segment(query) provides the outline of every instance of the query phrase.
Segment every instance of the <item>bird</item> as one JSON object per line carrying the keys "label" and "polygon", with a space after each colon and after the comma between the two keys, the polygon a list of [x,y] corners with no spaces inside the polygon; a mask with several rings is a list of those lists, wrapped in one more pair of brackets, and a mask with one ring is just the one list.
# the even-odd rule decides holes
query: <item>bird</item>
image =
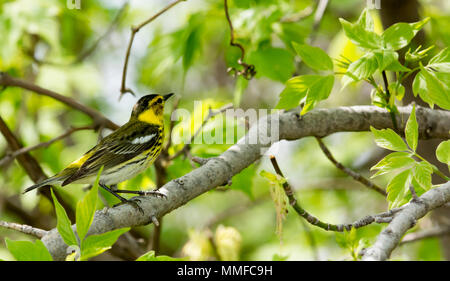
{"label": "bird", "polygon": [[133,107],[129,121],[113,132],[104,138],[96,145],[79,158],[71,163],[65,168],[53,176],[41,182],[26,188],[23,193],[48,185],[58,185],[65,186],[72,183],[91,184],[96,180],[99,170],[103,167],[99,180],[99,186],[112,194],[122,202],[118,204],[130,203],[140,211],[143,212],[135,200],[139,202],[139,199],[129,200],[119,195],[118,193],[131,193],[141,195],[153,195],[165,197],[165,195],[156,191],[117,190],[117,184],[132,178],[147,169],[157,158],[161,151],[164,139],[164,122],[163,117],[165,101],[171,97],[173,93],[165,95],[153,94],[142,96]]}

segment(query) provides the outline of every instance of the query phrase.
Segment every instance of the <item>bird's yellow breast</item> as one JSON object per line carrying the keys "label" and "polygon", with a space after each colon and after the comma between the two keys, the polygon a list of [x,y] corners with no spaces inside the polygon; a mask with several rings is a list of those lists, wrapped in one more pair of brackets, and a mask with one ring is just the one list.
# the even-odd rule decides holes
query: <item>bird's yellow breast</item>
{"label": "bird's yellow breast", "polygon": [[152,124],[162,125],[163,120],[162,119],[162,115],[159,115],[155,114],[154,110],[150,109],[143,111],[138,117],[138,120],[151,124]]}

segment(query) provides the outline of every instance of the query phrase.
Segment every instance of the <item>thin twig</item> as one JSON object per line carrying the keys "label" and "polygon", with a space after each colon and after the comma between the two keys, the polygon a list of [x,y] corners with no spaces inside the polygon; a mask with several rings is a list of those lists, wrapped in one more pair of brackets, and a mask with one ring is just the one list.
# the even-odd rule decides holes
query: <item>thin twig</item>
{"label": "thin twig", "polygon": [[425,239],[438,237],[449,236],[450,234],[450,227],[436,227],[434,228],[433,228],[421,231],[410,233],[404,236],[400,244],[401,245],[414,242]]}
{"label": "thin twig", "polygon": [[237,69],[230,67],[228,70],[229,73],[233,73],[236,75],[240,75],[246,79],[249,80],[253,78],[256,73],[255,67],[254,65],[245,63],[244,58],[245,60],[245,50],[243,46],[235,41],[235,38],[234,31],[228,8],[228,4],[227,0],[224,0],[224,6],[225,14],[228,24],[230,31],[230,45],[239,48],[241,52],[241,55],[237,62],[237,63],[243,67],[243,69],[238,71]]}
{"label": "thin twig", "polygon": [[318,30],[324,14],[329,2],[329,0],[320,0],[315,11],[314,16],[314,20],[310,38],[311,45],[314,42],[317,34],[317,30]]}
{"label": "thin twig", "polygon": [[[283,185],[283,188],[289,200],[290,205],[294,208],[295,211],[309,223],[313,225],[321,228],[327,231],[343,232],[345,230],[351,230],[351,228],[360,228],[368,225],[374,223],[386,223],[391,221],[394,214],[403,208],[393,209],[389,211],[374,215],[370,215],[349,224],[341,224],[337,225],[324,222],[321,221],[317,218],[310,214],[300,206],[295,197],[291,187],[286,180]],[[271,154],[270,159],[276,173],[284,178],[284,176],[277,162],[275,157]]]}
{"label": "thin twig", "polygon": [[79,63],[83,61],[88,57],[92,55],[99,45],[105,38],[109,36],[111,32],[112,32],[119,22],[124,12],[128,5],[127,1],[119,10],[107,29],[92,45],[77,55],[77,57],[71,61],[67,62],[58,62],[43,60],[39,59],[35,57],[34,53],[30,54],[31,58],[38,64],[46,64],[56,66],[68,66],[73,65]]}
{"label": "thin twig", "polygon": [[77,131],[84,130],[90,130],[96,128],[94,127],[96,126],[93,125],[89,126],[77,127],[73,127],[68,130],[64,133],[46,142],[42,142],[32,146],[22,148],[14,151],[10,154],[8,154],[2,159],[0,159],[0,167],[20,155],[43,147],[47,147],[55,142],[63,139],[69,136],[75,132]]}
{"label": "thin twig", "polygon": [[154,15],[140,24],[135,27],[131,27],[131,34],[130,38],[126,52],[125,60],[123,68],[122,79],[119,99],[126,93],[130,93],[134,96],[135,95],[133,91],[129,88],[126,87],[126,77],[129,59],[132,47],[136,33],[142,28],[146,25],[150,23],[164,13],[174,6],[181,2],[188,1],[186,0],[177,0],[169,4]]}
{"label": "thin twig", "polygon": [[74,99],[57,93],[53,91],[43,88],[30,82],[15,78],[4,72],[0,72],[0,85],[4,86],[8,86],[17,87],[31,91],[41,95],[47,96],[54,99],[59,101],[79,111],[84,113],[93,119],[94,123],[99,126],[102,125],[112,130],[119,128],[119,126],[107,118],[102,114],[96,110],[80,103]]}
{"label": "thin twig", "polygon": [[48,233],[49,232],[38,228],[36,228],[28,225],[13,223],[4,221],[0,221],[0,226],[10,229],[18,231],[26,234],[31,235],[40,239]]}
{"label": "thin twig", "polygon": [[322,151],[329,160],[339,169],[357,181],[361,183],[370,189],[371,189],[377,192],[386,197],[387,195],[385,191],[380,187],[370,181],[358,173],[346,167],[336,160],[323,142],[321,138],[317,137],[316,138],[316,139]]}

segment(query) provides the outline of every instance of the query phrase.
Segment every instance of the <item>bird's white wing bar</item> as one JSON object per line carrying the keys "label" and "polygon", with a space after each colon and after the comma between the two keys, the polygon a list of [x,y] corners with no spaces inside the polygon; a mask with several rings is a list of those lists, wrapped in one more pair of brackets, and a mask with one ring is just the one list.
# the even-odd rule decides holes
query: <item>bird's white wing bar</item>
{"label": "bird's white wing bar", "polygon": [[156,134],[152,133],[154,134],[151,134],[146,136],[140,137],[133,139],[131,143],[134,144],[142,144],[146,143],[152,139],[152,138],[156,136]]}

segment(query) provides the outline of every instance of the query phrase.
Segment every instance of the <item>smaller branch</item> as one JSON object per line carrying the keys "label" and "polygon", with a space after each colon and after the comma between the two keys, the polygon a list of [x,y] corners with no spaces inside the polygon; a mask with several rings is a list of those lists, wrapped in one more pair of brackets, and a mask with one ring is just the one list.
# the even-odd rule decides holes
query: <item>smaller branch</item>
{"label": "smaller branch", "polygon": [[310,42],[313,43],[317,34],[317,31],[319,27],[326,9],[328,5],[329,1],[330,0],[320,0],[315,11],[314,16],[314,20],[311,34],[312,34],[310,38]]}
{"label": "smaller branch", "polygon": [[385,191],[380,187],[370,181],[358,173],[346,167],[336,160],[323,142],[321,138],[316,137],[316,139],[322,151],[329,160],[339,169],[357,181],[361,183],[370,189],[371,189],[377,192],[386,197],[387,195]]}
{"label": "smaller branch", "polygon": [[239,71],[237,69],[233,68],[229,68],[228,71],[229,73],[232,72],[236,75],[242,75],[245,79],[249,80],[253,78],[256,73],[255,66],[244,62],[245,54],[245,50],[243,46],[235,41],[234,31],[231,19],[229,13],[228,8],[228,4],[227,0],[224,0],[224,5],[225,15],[229,26],[230,32],[230,45],[239,48],[241,52],[241,56],[238,60],[237,63],[243,67],[243,69]]}
{"label": "smaller branch", "polygon": [[122,76],[122,80],[121,84],[119,100],[125,93],[130,93],[134,96],[135,96],[134,92],[129,88],[126,87],[126,77],[129,59],[132,47],[136,33],[142,28],[146,25],[150,23],[164,13],[179,3],[188,0],[176,0],[165,7],[154,15],[137,26],[131,28],[131,34],[126,53],[125,60],[123,68]]}
{"label": "smaller branch", "polygon": [[450,234],[450,227],[436,227],[434,228],[425,230],[411,233],[405,235],[400,243],[400,245],[404,245],[405,244],[414,242],[425,239],[438,237],[449,236]]}
{"label": "smaller branch", "polygon": [[392,252],[398,245],[404,234],[412,227],[416,224],[418,220],[425,216],[428,212],[445,204],[450,201],[450,181],[440,186],[432,189],[426,192],[419,197],[419,200],[412,200],[407,204],[402,206],[402,210],[398,212],[389,224],[379,235],[376,242],[369,248],[364,251],[363,260],[367,261],[374,260],[385,260],[389,258]]}
{"label": "smaller branch", "polygon": [[[300,206],[295,197],[292,189],[287,181],[283,185],[284,190],[289,200],[290,205],[294,208],[295,211],[309,223],[313,225],[321,228],[327,231],[343,232],[345,230],[351,230],[351,228],[360,228],[368,225],[374,223],[386,223],[391,221],[394,214],[402,208],[393,209],[389,211],[374,215],[370,215],[349,224],[341,224],[337,225],[324,222],[321,221],[317,218],[310,214]],[[270,159],[276,173],[284,178],[284,176],[281,171],[275,157],[271,154]]]}
{"label": "smaller branch", "polygon": [[92,54],[97,48],[101,41],[103,41],[114,29],[119,22],[122,16],[122,15],[128,6],[128,2],[127,2],[123,4],[123,5],[119,10],[108,28],[105,32],[105,33],[100,36],[90,47],[81,53],[80,54],[72,63],[73,64],[81,62]]}
{"label": "smaller branch", "polygon": [[[450,177],[449,177],[444,174],[434,165],[432,165],[433,169],[433,172],[440,177],[446,181],[450,181]],[[414,153],[414,156],[427,163],[432,164],[420,155],[418,153]]]}
{"label": "smaller branch", "polygon": [[40,239],[41,238],[48,234],[48,231],[47,231],[27,225],[14,223],[2,221],[0,221],[0,226],[1,226],[5,228],[15,230],[26,234],[31,235]]}
{"label": "smaller branch", "polygon": [[38,64],[46,64],[56,66],[68,66],[73,65],[79,63],[83,61],[88,57],[92,55],[99,45],[105,38],[109,36],[119,22],[122,15],[129,3],[125,3],[119,10],[109,26],[105,32],[99,37],[97,39],[91,46],[80,53],[76,58],[71,61],[67,62],[58,62],[43,60],[36,58],[33,51],[30,54],[31,58]]}
{"label": "smaller branch", "polygon": [[12,153],[7,155],[2,159],[0,159],[0,167],[7,163],[18,156],[43,147],[47,147],[55,142],[63,139],[69,136],[75,132],[77,131],[84,130],[90,130],[95,128],[94,124],[89,126],[77,127],[73,127],[71,128],[61,135],[54,138],[46,142],[42,142],[32,146],[26,147],[21,148],[12,152]]}
{"label": "smaller branch", "polygon": [[0,72],[0,86],[8,86],[17,87],[31,91],[36,93],[40,95],[46,96],[52,98],[61,102],[72,108],[84,113],[93,119],[94,123],[97,125],[103,125],[108,128],[112,130],[116,130],[119,126],[107,118],[95,109],[91,108],[80,103],[74,99],[57,93],[53,91],[46,89],[27,81],[16,78],[11,76],[5,72]]}
{"label": "smaller branch", "polygon": [[291,23],[298,22],[312,15],[314,11],[311,6],[309,6],[307,7],[301,11],[294,14],[283,17],[279,20],[279,22],[284,23]]}

